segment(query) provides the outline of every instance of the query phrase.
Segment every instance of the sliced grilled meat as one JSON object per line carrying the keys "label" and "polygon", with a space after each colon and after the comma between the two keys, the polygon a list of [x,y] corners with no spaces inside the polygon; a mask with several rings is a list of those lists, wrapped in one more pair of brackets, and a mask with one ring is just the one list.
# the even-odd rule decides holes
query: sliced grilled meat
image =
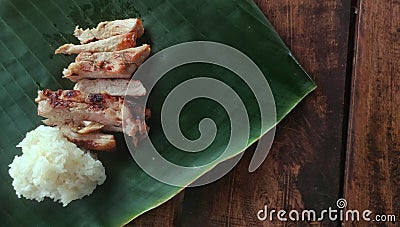
{"label": "sliced grilled meat", "polygon": [[76,62],[70,64],[68,69],[64,69],[63,73],[64,77],[76,82],[83,79],[95,79],[99,78],[118,79],[129,79],[137,68],[143,63],[150,53],[150,45],[144,45],[136,48],[131,48],[120,51],[110,52],[104,52],[94,53],[86,52],[80,53],[76,59]]}
{"label": "sliced grilled meat", "polygon": [[[38,104],[38,115],[47,118],[44,123],[51,126],[55,126],[70,125],[74,128],[84,127],[84,121],[92,121],[104,125],[101,131],[108,131],[123,132],[132,137],[139,139],[147,134],[147,126],[145,122],[145,117],[146,111],[144,107],[132,102],[126,102],[127,106],[124,106],[124,98],[111,96],[108,94],[101,94],[85,93],[73,90],[59,90],[57,91],[46,90],[38,92],[38,96],[35,100]],[[123,123],[125,123],[125,132],[123,129]]]}
{"label": "sliced grilled meat", "polygon": [[144,32],[144,28],[142,23],[140,19],[130,18],[130,19],[110,21],[102,22],[98,24],[96,28],[83,30],[78,26],[75,28],[74,35],[80,40],[81,44],[84,44],[92,41],[104,39],[114,36],[128,33],[133,32],[137,33],[137,37],[142,36]]}
{"label": "sliced grilled meat", "polygon": [[61,126],[60,129],[63,134],[70,142],[74,143],[78,146],[89,150],[102,151],[115,151],[116,149],[116,141],[113,135],[101,133],[102,132],[93,132],[85,134],[80,134],[72,130],[67,126]]}
{"label": "sliced grilled meat", "polygon": [[131,48],[136,46],[136,40],[137,36],[136,33],[129,33],[121,35],[113,36],[109,38],[89,43],[80,45],[66,44],[58,48],[55,52],[57,54],[78,54],[82,52],[109,52],[127,49]]}
{"label": "sliced grilled meat", "polygon": [[[101,79],[91,80],[85,79],[78,81],[75,85],[74,90],[78,90],[82,92],[89,93],[106,93],[113,96],[123,96],[127,95],[135,97],[140,97],[146,95],[146,90],[141,82],[136,80],[122,79]],[[129,82],[130,83],[129,90],[128,88]]]}
{"label": "sliced grilled meat", "polygon": [[82,122],[84,126],[85,127],[79,128],[77,132],[80,134],[85,134],[94,132],[102,129],[103,127],[104,129],[104,125],[101,124],[96,122],[88,121],[84,121]]}
{"label": "sliced grilled meat", "polygon": [[125,107],[123,111],[124,127],[124,133],[129,135],[132,134],[137,136],[131,136],[133,139],[133,143],[136,147],[138,143],[138,142],[146,137],[149,130],[149,128],[146,123],[145,120],[149,118],[151,114],[149,109],[145,109],[140,105],[139,105],[135,102],[129,99],[126,99],[124,103]]}
{"label": "sliced grilled meat", "polygon": [[91,121],[99,123],[105,126],[114,125],[112,126],[122,127],[122,114],[121,110],[123,105],[123,98],[117,97],[113,97],[107,94],[86,94],[79,91],[69,90],[61,90],[55,91],[46,90],[42,91],[39,91],[37,100],[35,100],[38,104],[38,114],[49,119],[45,122],[54,125],[60,125],[71,124],[76,127],[80,127],[84,126],[83,121]]}

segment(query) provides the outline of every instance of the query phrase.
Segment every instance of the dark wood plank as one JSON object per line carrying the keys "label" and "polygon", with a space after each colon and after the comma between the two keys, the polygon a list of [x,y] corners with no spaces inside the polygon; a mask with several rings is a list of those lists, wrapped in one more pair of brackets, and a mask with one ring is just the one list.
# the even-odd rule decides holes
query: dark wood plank
{"label": "dark wood plank", "polygon": [[[298,1],[264,0],[255,1],[263,11],[291,49],[300,62],[316,81],[320,88],[310,96],[286,119],[279,125],[274,145],[265,163],[254,173],[250,174],[247,170],[252,150],[248,150],[244,158],[236,168],[228,175],[215,183],[203,187],[187,189],[185,192],[181,226],[276,226],[280,224],[296,226],[301,223],[284,223],[276,221],[269,221],[261,222],[256,218],[257,211],[267,205],[271,209],[311,209],[322,210],[335,205],[340,193],[341,154],[344,146],[342,138],[343,123],[345,114],[344,101],[347,59],[348,37],[350,14],[350,1],[331,0],[327,1],[306,0]],[[325,226],[339,224],[326,222]]]}
{"label": "dark wood plank", "polygon": [[135,219],[129,224],[125,227],[136,226],[140,227],[159,226],[175,226],[179,225],[183,199],[184,193],[185,192],[181,192],[173,198],[167,202],[156,208],[142,215]]}
{"label": "dark wood plank", "polygon": [[[400,1],[388,0],[377,1],[371,0],[360,0],[358,4],[358,28],[356,38],[356,45],[352,83],[352,93],[348,140],[348,149],[346,163],[345,196],[348,201],[348,208],[362,210],[368,209],[377,214],[395,214],[400,222],[400,133],[399,129],[400,125],[400,79],[399,75],[400,69]],[[373,224],[381,226],[395,226],[392,222]]]}

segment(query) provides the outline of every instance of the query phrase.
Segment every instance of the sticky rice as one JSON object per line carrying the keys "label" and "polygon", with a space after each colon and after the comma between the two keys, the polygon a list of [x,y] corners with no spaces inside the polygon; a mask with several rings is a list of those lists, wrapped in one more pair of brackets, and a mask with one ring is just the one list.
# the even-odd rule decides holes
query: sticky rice
{"label": "sticky rice", "polygon": [[74,200],[83,198],[84,196],[92,194],[97,185],[103,184],[106,178],[105,170],[101,162],[93,158],[89,153],[85,152],[69,141],[65,138],[58,128],[44,126],[41,126],[28,133],[25,138],[16,146],[22,148],[22,156],[16,156],[10,166],[9,173],[13,180],[12,184],[19,199],[22,196],[28,199],[42,201],[46,196],[61,203],[65,206]]}

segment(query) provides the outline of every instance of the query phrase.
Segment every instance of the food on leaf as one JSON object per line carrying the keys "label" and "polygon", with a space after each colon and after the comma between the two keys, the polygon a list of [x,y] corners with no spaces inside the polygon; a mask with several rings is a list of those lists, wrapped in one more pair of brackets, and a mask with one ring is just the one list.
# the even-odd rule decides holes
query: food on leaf
{"label": "food on leaf", "polygon": [[85,44],[78,45],[72,44],[65,44],[58,48],[55,52],[57,54],[78,54],[82,52],[109,52],[122,50],[136,46],[136,40],[137,38],[136,33],[128,33],[125,34],[114,36],[106,39],[100,40]]}
{"label": "food on leaf", "polygon": [[143,46],[112,52],[99,52],[97,53],[83,52],[78,55],[75,62],[71,63],[67,69],[64,69],[63,73],[64,77],[72,81],[76,82],[83,79],[96,79],[100,78],[119,79],[130,79],[136,70],[150,54],[150,45],[143,45]]}
{"label": "food on leaf", "polygon": [[141,97],[146,95],[146,90],[141,82],[137,80],[119,79],[97,79],[93,80],[85,79],[77,82],[74,87],[74,90],[77,90],[88,93],[106,93],[113,96],[123,96],[128,95],[126,96]]}
{"label": "food on leaf", "polygon": [[67,206],[71,201],[79,199],[91,194],[97,186],[103,184],[106,178],[105,170],[101,162],[93,158],[89,153],[85,152],[72,143],[67,140],[59,129],[54,127],[40,126],[32,131],[27,133],[26,137],[16,146],[22,148],[22,156],[16,156],[10,166],[9,173],[13,180],[12,184],[19,199],[22,196],[28,199],[42,201],[46,196],[63,204],[63,206]]}
{"label": "food on leaf", "polygon": [[134,18],[130,18],[130,19],[110,21],[102,22],[98,24],[96,28],[90,29],[86,29],[84,30],[78,26],[75,28],[74,35],[76,37],[80,40],[81,44],[84,44],[92,41],[104,39],[114,36],[133,32],[137,34],[137,38],[143,35],[144,31],[143,25],[140,19]]}

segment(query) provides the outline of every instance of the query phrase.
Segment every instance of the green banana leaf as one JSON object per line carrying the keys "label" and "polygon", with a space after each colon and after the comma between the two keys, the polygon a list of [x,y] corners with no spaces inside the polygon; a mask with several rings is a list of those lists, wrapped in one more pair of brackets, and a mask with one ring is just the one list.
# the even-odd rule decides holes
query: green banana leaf
{"label": "green banana leaf", "polygon": [[[11,184],[12,180],[8,173],[8,166],[16,155],[21,155],[21,150],[15,147],[24,137],[26,133],[41,124],[41,118],[37,115],[34,100],[39,88],[61,89],[70,89],[74,85],[61,77],[61,70],[74,60],[74,56],[54,56],[54,49],[65,43],[78,43],[72,34],[74,27],[78,24],[82,27],[94,27],[98,22],[139,16],[144,22],[146,32],[139,42],[151,44],[153,54],[165,48],[187,41],[207,40],[227,44],[245,53],[258,65],[266,77],[274,94],[278,122],[284,117],[309,93],[315,89],[315,85],[297,62],[264,16],[251,0],[198,0],[194,1],[180,0],[116,0],[112,1],[102,0],[61,1],[49,0],[0,0],[0,112],[1,133],[0,146],[2,157],[0,161],[0,224],[6,226],[115,226],[125,224],[141,214],[165,202],[184,188],[163,184],[149,176],[135,163],[126,147],[122,136],[118,135],[118,151],[114,153],[100,153],[99,157],[105,166],[107,177],[105,184],[97,188],[91,196],[73,202],[66,207],[47,199],[41,203],[24,199],[18,199]],[[231,128],[225,112],[217,103],[204,99],[199,99],[187,105],[182,111],[180,124],[184,135],[191,139],[199,138],[198,123],[203,117],[218,116],[215,120],[218,128],[218,132],[215,142],[203,152],[187,154],[173,148],[163,136],[159,117],[162,101],[171,89],[181,82],[199,75],[213,77],[230,85],[244,101],[250,116],[251,133],[248,140],[249,145],[267,131],[260,131],[260,113],[255,99],[248,87],[243,86],[243,82],[230,71],[218,66],[206,64],[189,64],[172,70],[160,81],[152,92],[148,105],[154,113],[149,124],[151,128],[150,137],[166,159],[187,166],[199,166],[216,158],[225,147]],[[231,156],[240,154],[243,150],[229,150]]]}

